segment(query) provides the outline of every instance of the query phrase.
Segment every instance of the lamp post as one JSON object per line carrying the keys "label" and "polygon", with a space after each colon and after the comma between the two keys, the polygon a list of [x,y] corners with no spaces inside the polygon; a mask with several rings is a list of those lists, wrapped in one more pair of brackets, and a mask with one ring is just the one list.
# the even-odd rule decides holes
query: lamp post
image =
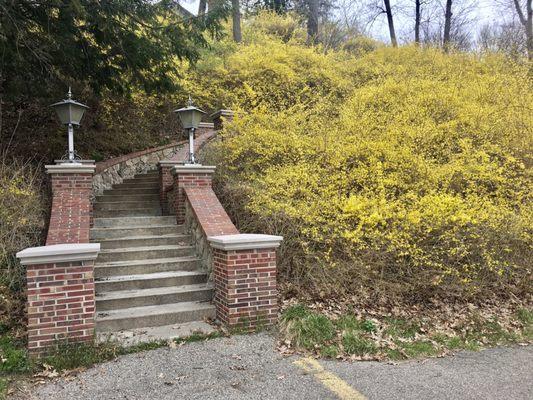
{"label": "lamp post", "polygon": [[174,111],[178,116],[184,129],[188,130],[189,138],[189,150],[188,163],[192,164],[196,163],[194,152],[194,135],[195,131],[198,127],[201,121],[203,114],[207,114],[202,110],[194,106],[191,97],[189,96],[188,106],[186,107],[175,110]]}
{"label": "lamp post", "polygon": [[61,123],[68,126],[68,162],[72,163],[76,163],[76,155],[74,149],[74,137],[73,139],[74,132],[73,125],[79,126],[81,120],[85,111],[89,107],[72,99],[72,95],[70,87],[67,95],[67,99],[64,100],[51,105],[55,110],[58,117]]}

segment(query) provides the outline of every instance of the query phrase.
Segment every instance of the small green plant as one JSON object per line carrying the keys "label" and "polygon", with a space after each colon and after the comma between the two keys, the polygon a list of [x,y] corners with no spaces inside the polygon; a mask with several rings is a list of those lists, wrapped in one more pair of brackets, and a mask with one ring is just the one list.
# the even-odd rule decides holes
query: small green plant
{"label": "small green plant", "polygon": [[18,342],[6,335],[1,337],[0,338],[0,372],[9,373],[23,373],[29,371],[30,365],[25,348]]}
{"label": "small green plant", "polygon": [[361,325],[362,329],[366,332],[371,333],[371,332],[375,332],[377,329],[373,321],[369,320],[364,320]]}

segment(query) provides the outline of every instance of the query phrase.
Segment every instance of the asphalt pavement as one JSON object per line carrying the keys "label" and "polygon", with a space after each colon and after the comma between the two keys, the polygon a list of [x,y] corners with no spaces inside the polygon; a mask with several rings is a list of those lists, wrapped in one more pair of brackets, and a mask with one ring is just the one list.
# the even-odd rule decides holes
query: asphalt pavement
{"label": "asphalt pavement", "polygon": [[16,397],[32,399],[84,400],[191,399],[306,399],[485,399],[533,399],[533,347],[513,347],[489,349],[479,352],[461,352],[453,356],[398,363],[394,365],[383,362],[346,362],[331,360],[316,360],[301,356],[285,357],[275,350],[275,338],[266,333],[209,340],[205,342],[187,344],[177,348],[165,348],[123,356],[116,360],[95,366],[70,379],[60,378],[42,385],[32,387],[25,393],[18,393]]}

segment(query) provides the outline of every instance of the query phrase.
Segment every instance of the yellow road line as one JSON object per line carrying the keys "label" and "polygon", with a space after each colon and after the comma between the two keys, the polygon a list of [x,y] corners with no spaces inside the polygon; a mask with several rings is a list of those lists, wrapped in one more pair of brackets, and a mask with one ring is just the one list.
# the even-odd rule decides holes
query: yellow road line
{"label": "yellow road line", "polygon": [[350,386],[340,378],[323,368],[318,361],[310,357],[297,360],[293,363],[307,372],[311,374],[321,383],[327,388],[338,396],[342,400],[366,400],[366,397]]}

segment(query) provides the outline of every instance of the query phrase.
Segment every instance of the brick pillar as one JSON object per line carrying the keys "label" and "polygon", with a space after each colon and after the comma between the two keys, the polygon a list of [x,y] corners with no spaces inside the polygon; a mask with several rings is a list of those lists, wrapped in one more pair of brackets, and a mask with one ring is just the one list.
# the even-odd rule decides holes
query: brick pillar
{"label": "brick pillar", "polygon": [[213,118],[214,127],[215,131],[221,130],[223,127],[225,121],[230,121],[232,120],[234,116],[234,112],[232,110],[222,109],[221,109],[211,115],[212,120]]}
{"label": "brick pillar", "polygon": [[283,238],[278,236],[251,234],[235,234],[209,237],[208,239],[213,249],[213,267],[215,291],[215,301],[217,320],[230,327],[239,327],[250,330],[257,328],[274,324],[277,320],[278,306],[277,302],[276,263],[276,249],[280,244]]}
{"label": "brick pillar", "polygon": [[178,165],[183,164],[184,163],[179,161],[173,160],[163,160],[158,163],[159,171],[159,193],[160,203],[163,215],[169,215],[170,213],[168,201],[168,193],[173,187],[174,179],[172,175],[172,169]]}
{"label": "brick pillar", "polygon": [[175,166],[172,170],[174,177],[174,189],[175,193],[174,200],[174,209],[176,212],[177,223],[182,225],[185,221],[185,207],[186,197],[184,189],[187,188],[204,188],[212,186],[212,176],[216,167],[212,166],[205,166],[198,164],[186,164]]}
{"label": "brick pillar", "polygon": [[95,164],[69,163],[50,165],[46,166],[47,173],[51,175],[52,193],[52,201],[51,214],[46,243],[46,245],[50,245],[62,243],[88,243],[91,220],[91,209],[92,179],[95,169]]}
{"label": "brick pillar", "polygon": [[16,254],[22,265],[26,265],[28,310],[28,349],[30,353],[38,355],[55,346],[59,341],[68,343],[84,341],[93,341],[94,337],[95,322],[94,263],[100,249],[100,244],[59,244],[26,249]]}

